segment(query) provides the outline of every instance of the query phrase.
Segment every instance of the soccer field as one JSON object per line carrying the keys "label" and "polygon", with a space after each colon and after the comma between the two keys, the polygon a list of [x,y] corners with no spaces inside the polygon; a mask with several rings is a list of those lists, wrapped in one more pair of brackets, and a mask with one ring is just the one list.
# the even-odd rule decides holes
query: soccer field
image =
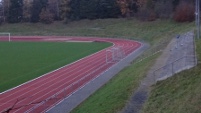
{"label": "soccer field", "polygon": [[2,92],[6,90],[21,84],[25,82],[40,76],[51,71],[82,58],[112,45],[113,44],[107,43],[82,43],[56,42],[0,42],[0,70],[1,68],[0,75],[0,92]]}

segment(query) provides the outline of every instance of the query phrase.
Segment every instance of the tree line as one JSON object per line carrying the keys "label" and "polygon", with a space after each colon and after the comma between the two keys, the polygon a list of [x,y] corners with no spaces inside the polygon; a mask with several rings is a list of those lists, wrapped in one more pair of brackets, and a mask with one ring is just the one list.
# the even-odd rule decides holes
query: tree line
{"label": "tree line", "polygon": [[0,23],[4,22],[13,23],[26,22],[30,22],[35,23],[40,22],[49,24],[55,21],[65,21],[65,22],[78,20],[85,19],[93,19],[116,18],[136,18],[145,21],[152,21],[158,19],[158,18],[163,19],[173,19],[179,22],[192,21],[194,20],[195,4],[194,0],[0,0]]}

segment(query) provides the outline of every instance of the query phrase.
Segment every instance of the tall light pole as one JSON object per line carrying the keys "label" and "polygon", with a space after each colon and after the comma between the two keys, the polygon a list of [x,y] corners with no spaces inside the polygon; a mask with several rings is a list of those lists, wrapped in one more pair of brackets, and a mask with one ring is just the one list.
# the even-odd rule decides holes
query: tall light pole
{"label": "tall light pole", "polygon": [[200,36],[200,0],[196,0],[195,6],[196,10],[195,8],[196,13],[195,11],[196,20],[197,32],[197,37],[199,40]]}

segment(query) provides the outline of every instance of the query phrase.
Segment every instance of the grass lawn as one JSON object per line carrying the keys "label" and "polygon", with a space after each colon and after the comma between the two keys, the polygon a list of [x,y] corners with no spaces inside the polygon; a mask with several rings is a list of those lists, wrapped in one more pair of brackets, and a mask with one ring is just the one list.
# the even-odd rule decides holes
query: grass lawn
{"label": "grass lawn", "polygon": [[[153,87],[149,98],[142,112],[143,113],[200,113],[201,111],[201,93],[200,95],[201,89],[201,64],[199,63],[195,68],[188,70],[182,72],[164,81],[158,83],[154,86]],[[197,40],[196,39],[198,60],[200,63],[201,59],[201,51],[200,53],[201,47],[201,40]]]}
{"label": "grass lawn", "polygon": [[170,20],[160,20],[149,22],[144,22],[134,19],[99,19],[95,20],[84,20],[72,22],[65,24],[61,22],[53,22],[55,23],[49,25],[38,23],[32,24],[34,23],[26,23],[10,24],[6,24],[0,25],[0,31],[3,32],[11,32],[11,35],[47,35],[45,36],[52,35],[61,35],[66,36],[70,35],[77,36],[92,36],[107,37],[111,37],[118,38],[116,37],[127,38],[136,39],[146,41],[152,44],[158,43],[162,38],[172,37],[176,36],[176,34],[188,31],[190,29],[194,26],[194,23],[177,23]]}
{"label": "grass lawn", "polygon": [[37,77],[48,72],[56,69],[60,67],[73,62],[79,59],[96,52],[107,47],[113,45],[109,43],[70,43],[62,42],[64,43],[52,42],[0,42],[0,70],[1,68],[0,75],[0,92],[1,92],[18,85],[32,79]]}

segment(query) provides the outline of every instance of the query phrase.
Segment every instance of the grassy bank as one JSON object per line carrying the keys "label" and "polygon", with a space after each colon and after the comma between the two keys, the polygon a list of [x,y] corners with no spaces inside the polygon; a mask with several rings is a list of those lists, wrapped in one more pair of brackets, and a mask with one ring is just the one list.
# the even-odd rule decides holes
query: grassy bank
{"label": "grassy bank", "polygon": [[49,25],[38,23],[34,24],[30,23],[8,24],[4,24],[0,26],[0,31],[3,32],[11,32],[11,35],[61,35],[68,36],[66,35],[85,36],[92,36],[109,37],[113,37],[130,38],[134,39],[143,40],[153,44],[156,42],[160,41],[161,37],[165,37],[174,36],[175,34],[187,31],[195,24],[191,23],[176,23],[172,21],[168,20],[159,20],[151,22],[142,22],[138,20],[133,19],[127,20],[129,19],[101,19],[99,20],[84,20],[72,22],[67,24],[63,24],[62,22],[53,22],[55,23]]}
{"label": "grassy bank", "polygon": [[[198,64],[195,68],[188,70],[182,72],[162,82],[157,83],[157,85],[153,86],[153,90],[152,90],[148,101],[145,106],[143,110],[143,113],[200,113],[201,111],[201,94],[200,96],[201,88],[201,64]],[[201,51],[200,53],[201,47],[201,40],[196,40],[197,47],[197,51],[199,62],[201,61]]]}

